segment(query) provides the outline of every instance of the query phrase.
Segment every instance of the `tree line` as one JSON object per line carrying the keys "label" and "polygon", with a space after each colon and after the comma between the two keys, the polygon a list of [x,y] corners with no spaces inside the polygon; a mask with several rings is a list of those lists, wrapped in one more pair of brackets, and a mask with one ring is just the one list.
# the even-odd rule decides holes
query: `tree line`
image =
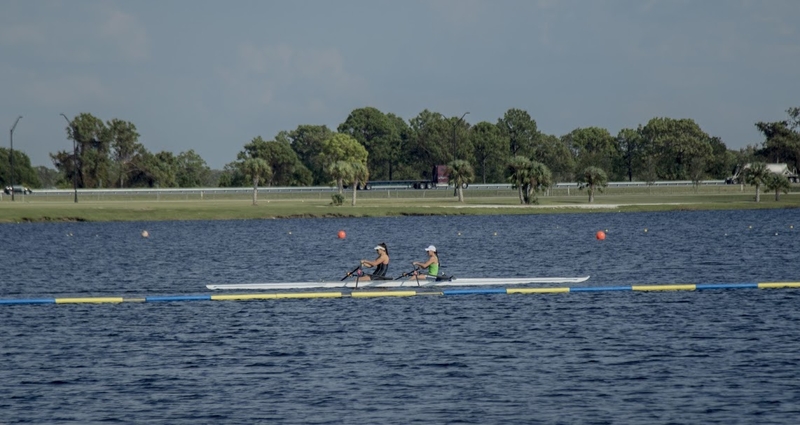
{"label": "tree line", "polygon": [[[342,185],[355,175],[361,180],[398,180],[431,178],[433,167],[439,164],[457,165],[461,178],[484,183],[512,182],[519,190],[522,202],[534,198],[537,189],[556,182],[586,182],[588,168],[592,175],[614,181],[633,181],[724,179],[744,164],[756,162],[786,162],[792,170],[800,167],[800,107],[787,109],[787,118],[780,121],[755,123],[765,140],[738,150],[730,150],[720,138],[706,133],[694,120],[657,117],[636,128],[626,128],[613,135],[606,129],[598,127],[579,128],[560,136],[540,132],[536,122],[524,109],[509,109],[495,123],[484,121],[471,125],[461,117],[450,117],[426,109],[408,120],[372,107],[354,109],[334,131],[323,125],[301,125],[290,131],[281,131],[270,141],[257,136],[243,146],[236,158],[221,170],[212,170],[194,150],[174,154],[167,151],[152,153],[139,142],[139,135],[133,123],[115,118],[106,122],[88,113],[82,113],[71,120],[65,130],[75,147],[50,154],[55,170],[44,167],[32,168],[27,154],[14,150],[15,182],[37,187],[45,185],[86,188],[113,187],[153,187],[250,186],[254,183],[270,186]],[[0,147],[0,183],[10,183],[8,150]]]}

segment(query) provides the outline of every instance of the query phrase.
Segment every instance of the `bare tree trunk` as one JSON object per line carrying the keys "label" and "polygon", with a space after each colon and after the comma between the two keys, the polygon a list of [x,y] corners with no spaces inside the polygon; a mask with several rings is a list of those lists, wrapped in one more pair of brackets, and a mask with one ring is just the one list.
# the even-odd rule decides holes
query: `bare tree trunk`
{"label": "bare tree trunk", "polygon": [[756,191],[755,198],[755,202],[758,203],[760,202],[760,185],[758,184],[756,184]]}
{"label": "bare tree trunk", "polygon": [[356,199],[357,191],[359,184],[359,180],[356,178],[354,181],[352,191],[352,199],[351,206],[355,206],[356,204]]}
{"label": "bare tree trunk", "polygon": [[594,199],[594,188],[591,184],[588,188],[589,198],[589,203],[593,203]]}
{"label": "bare tree trunk", "polygon": [[343,193],[343,183],[342,179],[337,179],[337,184],[338,192],[341,196]]}
{"label": "bare tree trunk", "polygon": [[778,189],[776,189],[775,194],[775,201],[779,201],[779,194],[780,190]]}
{"label": "bare tree trunk", "polygon": [[520,202],[520,204],[525,204],[524,198],[523,195],[523,190],[522,185],[518,185],[518,194]]}
{"label": "bare tree trunk", "polygon": [[463,189],[462,185],[459,185],[457,189],[458,199],[458,201],[462,203],[464,202]]}
{"label": "bare tree trunk", "polygon": [[257,205],[257,192],[258,182],[258,178],[254,178],[253,181],[253,190],[252,201],[252,205]]}

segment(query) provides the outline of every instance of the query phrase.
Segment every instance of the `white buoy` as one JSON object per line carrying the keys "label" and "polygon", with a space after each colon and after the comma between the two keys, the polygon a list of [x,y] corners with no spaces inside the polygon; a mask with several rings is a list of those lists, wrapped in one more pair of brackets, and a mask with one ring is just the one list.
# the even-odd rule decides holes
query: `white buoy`
{"label": "white buoy", "polygon": [[141,232],[141,236],[144,238],[148,238],[149,236],[149,232],[146,230],[144,230]]}

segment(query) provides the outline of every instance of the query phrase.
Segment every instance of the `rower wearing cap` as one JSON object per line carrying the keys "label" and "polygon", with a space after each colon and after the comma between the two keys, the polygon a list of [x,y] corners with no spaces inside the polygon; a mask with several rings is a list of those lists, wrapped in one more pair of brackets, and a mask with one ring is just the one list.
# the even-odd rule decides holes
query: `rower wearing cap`
{"label": "rower wearing cap", "polygon": [[378,280],[383,280],[390,279],[385,276],[388,270],[389,259],[388,250],[385,243],[380,243],[374,248],[379,256],[375,260],[371,261],[363,259],[361,261],[361,266],[369,268],[375,268],[375,272],[369,275],[371,279]]}
{"label": "rower wearing cap", "polygon": [[426,272],[417,272],[417,275],[423,278],[437,278],[439,271],[439,262],[438,253],[434,245],[429,245],[425,250],[428,255],[427,261],[423,262],[412,262],[412,265],[419,268],[428,270]]}

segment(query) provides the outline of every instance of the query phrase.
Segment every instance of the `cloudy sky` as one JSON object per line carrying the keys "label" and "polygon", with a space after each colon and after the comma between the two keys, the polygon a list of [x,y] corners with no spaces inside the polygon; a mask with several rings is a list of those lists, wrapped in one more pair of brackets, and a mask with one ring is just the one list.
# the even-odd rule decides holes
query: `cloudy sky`
{"label": "cloudy sky", "polygon": [[53,167],[48,154],[72,146],[65,136],[63,113],[70,117],[86,111],[106,121],[116,117],[136,124],[141,141],[151,152],[196,150],[214,169],[234,160],[237,152],[256,135],[271,140],[277,132],[305,124],[325,124],[334,129],[356,108],[370,106],[410,119],[426,108],[452,117],[470,111],[466,119],[473,124],[483,120],[494,122],[509,108],[527,109],[544,133],[562,135],[578,127],[601,126],[616,134],[620,129],[644,124],[652,117],[693,118],[709,134],[721,137],[731,149],[762,141],[754,122],[784,120],[786,108],[800,105],[800,0],[329,0],[130,1],[60,0],[3,0],[0,5],[0,136],[0,146],[8,147],[8,132],[17,116],[23,115],[14,133],[14,147],[28,153],[33,164]]}

